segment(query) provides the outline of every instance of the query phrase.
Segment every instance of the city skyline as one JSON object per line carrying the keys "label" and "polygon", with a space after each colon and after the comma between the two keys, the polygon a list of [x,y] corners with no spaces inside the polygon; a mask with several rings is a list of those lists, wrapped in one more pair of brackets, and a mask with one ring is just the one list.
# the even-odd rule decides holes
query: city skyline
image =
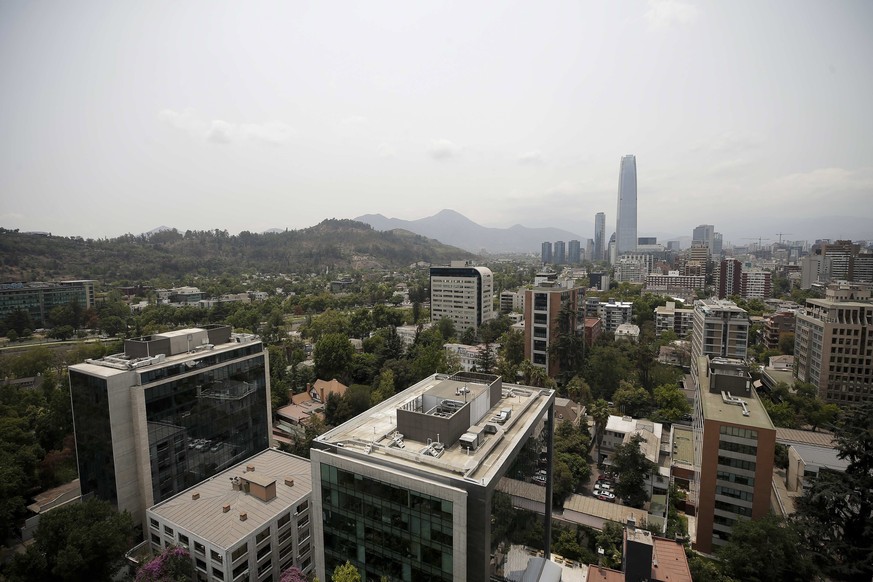
{"label": "city skyline", "polygon": [[873,120],[860,114],[873,96],[873,78],[865,55],[873,53],[873,41],[865,30],[873,15],[870,3],[775,2],[757,6],[675,0],[639,0],[600,5],[554,2],[538,6],[488,3],[397,6],[377,3],[350,4],[341,12],[322,4],[214,3],[119,5],[95,0],[56,5],[7,3],[0,7],[0,68],[7,89],[0,98],[0,118],[6,131],[0,149],[0,227],[94,237],[146,232],[158,226],[260,232],[272,228],[306,228],[326,218],[350,218],[372,212],[414,220],[452,207],[484,226],[556,226],[590,238],[592,213],[615,209],[615,159],[631,151],[644,163],[639,185],[638,233],[681,235],[700,223],[716,223],[728,242],[785,231],[800,239],[849,237],[873,239],[873,167],[865,154],[873,148]]}

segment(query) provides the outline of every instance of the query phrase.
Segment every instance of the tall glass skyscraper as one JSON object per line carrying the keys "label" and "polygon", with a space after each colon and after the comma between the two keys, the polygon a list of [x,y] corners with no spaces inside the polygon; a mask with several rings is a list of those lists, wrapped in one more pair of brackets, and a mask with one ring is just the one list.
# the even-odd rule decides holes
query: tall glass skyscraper
{"label": "tall glass skyscraper", "polygon": [[636,161],[634,155],[626,155],[621,158],[618,194],[618,201],[616,231],[616,256],[636,250],[637,244],[637,184]]}
{"label": "tall glass skyscraper", "polygon": [[606,247],[605,224],[605,213],[601,212],[595,215],[594,252],[593,260],[598,261],[602,261],[606,260]]}

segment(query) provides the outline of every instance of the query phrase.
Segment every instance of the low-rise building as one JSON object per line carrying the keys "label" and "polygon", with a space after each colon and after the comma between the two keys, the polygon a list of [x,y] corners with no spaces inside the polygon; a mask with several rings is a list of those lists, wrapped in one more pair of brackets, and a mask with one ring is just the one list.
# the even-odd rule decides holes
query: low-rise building
{"label": "low-rise building", "polygon": [[278,580],[281,572],[295,565],[308,575],[313,569],[313,545],[311,541],[311,520],[310,499],[312,488],[310,461],[273,449],[268,449],[148,509],[145,537],[156,554],[171,545],[189,548],[197,581]]}
{"label": "low-rise building", "polygon": [[651,274],[646,277],[645,284],[645,288],[650,291],[656,292],[677,293],[689,293],[705,287],[705,276],[701,275],[681,275],[679,271],[669,271],[668,275],[658,274]]}
{"label": "low-rise building", "polygon": [[636,324],[625,323],[618,326],[615,331],[615,340],[624,339],[629,340],[635,343],[639,342],[640,328]]}
{"label": "low-rise building", "polygon": [[796,315],[794,311],[783,311],[767,316],[764,321],[763,336],[763,342],[768,349],[777,349],[779,346],[779,341],[783,334],[795,332]]}
{"label": "low-rise building", "polygon": [[[481,368],[486,348],[485,344],[475,345],[470,345],[454,343],[446,343],[443,347],[447,353],[456,356],[463,371],[468,372]],[[488,347],[490,354],[492,365],[496,363],[500,344],[490,344]]]}

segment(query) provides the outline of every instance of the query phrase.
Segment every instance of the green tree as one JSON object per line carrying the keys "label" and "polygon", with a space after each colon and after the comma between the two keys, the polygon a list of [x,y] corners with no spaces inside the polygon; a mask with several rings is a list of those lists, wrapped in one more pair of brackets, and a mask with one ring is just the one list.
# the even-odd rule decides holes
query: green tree
{"label": "green tree", "polygon": [[615,392],[613,398],[616,407],[623,412],[623,414],[639,418],[647,415],[651,410],[651,396],[647,390],[641,386],[635,385],[629,382],[622,381],[619,387]]}
{"label": "green tree", "polygon": [[621,380],[627,380],[632,372],[631,365],[626,355],[619,348],[612,344],[608,345],[595,344],[590,350],[583,375],[592,388],[596,398],[611,399]]}
{"label": "green tree", "polygon": [[593,400],[592,392],[590,387],[581,376],[576,375],[564,387],[564,391],[570,399],[587,407],[590,405]]}
{"label": "green tree", "polygon": [[596,460],[598,465],[602,462],[601,445],[609,417],[609,409],[608,404],[603,398],[593,401],[589,412],[594,422],[594,438],[597,445],[597,458]]}
{"label": "green tree", "polygon": [[783,354],[794,355],[795,337],[795,333],[785,332],[780,334],[779,339],[779,348]]}
{"label": "green tree", "polygon": [[315,373],[317,377],[327,380],[335,378],[346,379],[350,372],[354,349],[347,336],[337,333],[325,334],[316,344],[313,353]]}
{"label": "green tree", "polygon": [[348,560],[346,563],[335,568],[331,577],[332,582],[361,582],[361,576],[358,570]]}
{"label": "green tree", "polygon": [[395,394],[394,372],[390,369],[384,369],[380,374],[379,379],[379,383],[376,389],[371,392],[371,405],[375,405],[392,396]]}
{"label": "green tree", "polygon": [[495,366],[495,361],[492,346],[488,341],[479,346],[479,354],[476,360],[476,367],[478,372],[490,374]]}
{"label": "green tree", "polygon": [[873,402],[869,401],[846,409],[836,427],[835,434],[839,458],[850,462],[843,474],[822,469],[797,504],[797,511],[794,518],[805,546],[815,562],[827,576],[840,580],[867,581],[873,577],[873,508],[873,437]]}
{"label": "green tree", "polygon": [[10,580],[77,581],[110,581],[123,560],[125,552],[131,547],[133,540],[133,529],[131,516],[127,512],[119,513],[106,501],[91,499],[80,503],[68,504],[42,515],[33,543],[24,554],[16,556],[11,565],[9,575]]}
{"label": "green tree", "polygon": [[811,559],[803,550],[799,543],[800,539],[792,524],[786,522],[781,518],[769,514],[756,520],[740,519],[734,526],[728,543],[720,548],[717,553],[724,565],[725,574],[740,580],[752,582],[795,581],[810,580],[814,579],[815,571]]}
{"label": "green tree", "polygon": [[649,499],[645,484],[646,479],[655,471],[656,465],[651,461],[647,459],[641,449],[640,444],[643,440],[642,436],[635,434],[627,442],[617,446],[613,456],[612,470],[620,476],[615,488],[616,494],[626,500],[629,505],[639,507]]}
{"label": "green tree", "polygon": [[674,383],[657,386],[654,391],[654,399],[656,410],[656,416],[660,421],[671,423],[680,419],[685,415],[689,414],[691,409],[688,400],[681,389]]}
{"label": "green tree", "polygon": [[621,549],[623,544],[623,526],[617,522],[611,521],[605,521],[600,532],[596,535],[595,542],[597,547],[603,550],[602,565],[613,569],[621,567],[622,559]]}

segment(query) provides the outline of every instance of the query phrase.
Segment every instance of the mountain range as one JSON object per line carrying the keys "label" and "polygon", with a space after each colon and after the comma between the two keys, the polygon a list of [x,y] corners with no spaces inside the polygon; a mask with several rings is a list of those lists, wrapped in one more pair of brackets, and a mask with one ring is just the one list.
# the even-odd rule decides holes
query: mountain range
{"label": "mountain range", "polygon": [[380,214],[367,214],[353,219],[368,224],[376,230],[383,231],[402,229],[475,253],[539,253],[543,241],[562,241],[579,240],[584,248],[588,239],[569,231],[557,228],[529,228],[518,224],[508,228],[496,228],[482,226],[454,210],[444,209],[435,215],[415,220],[404,220],[396,218],[388,218]]}

